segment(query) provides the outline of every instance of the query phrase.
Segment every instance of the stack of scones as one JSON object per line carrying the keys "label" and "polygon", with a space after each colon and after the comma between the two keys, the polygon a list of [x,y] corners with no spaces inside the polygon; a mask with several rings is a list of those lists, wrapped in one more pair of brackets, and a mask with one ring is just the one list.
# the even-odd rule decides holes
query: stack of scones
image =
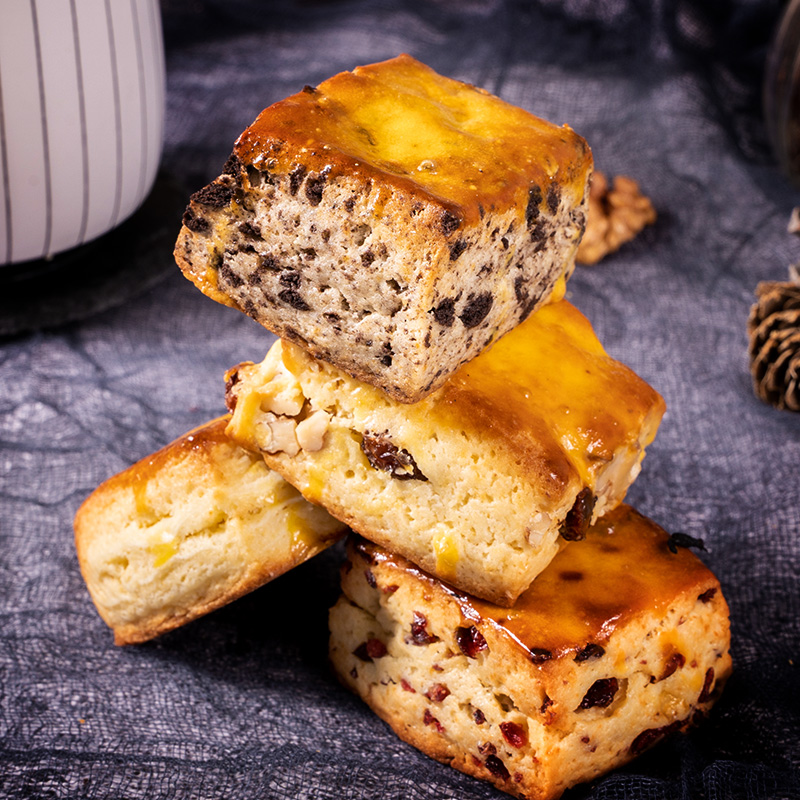
{"label": "stack of scones", "polygon": [[146,641],[251,591],[347,535],[341,597],[330,613],[330,658],[337,675],[404,739],[425,753],[518,797],[545,800],[628,761],[670,732],[685,729],[709,711],[731,669],[728,609],[716,577],[680,541],[622,502],[665,411],[662,397],[632,371],[606,354],[588,320],[563,297],[583,231],[592,158],[587,143],[567,126],[557,127],[470,85],[448,79],[406,55],[335,76],[267,108],[239,138],[220,176],[191,197],[174,252],[183,273],[209,297],[243,311],[279,337],[261,362],[236,365],[225,375],[228,415],[190,433],[100,486],[81,506],[74,525],[81,569],[98,610],[121,644]]}

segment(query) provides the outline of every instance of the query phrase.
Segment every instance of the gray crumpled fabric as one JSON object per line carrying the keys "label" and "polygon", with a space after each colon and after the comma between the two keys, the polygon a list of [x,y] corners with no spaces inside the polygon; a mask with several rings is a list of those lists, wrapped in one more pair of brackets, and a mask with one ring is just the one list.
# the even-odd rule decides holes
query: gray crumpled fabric
{"label": "gray crumpled fabric", "polygon": [[786,278],[788,264],[800,260],[800,242],[785,230],[799,193],[779,174],[765,137],[760,107],[760,83],[767,46],[781,9],[779,2],[661,0],[412,2],[408,0],[271,3],[243,0],[163,0],[168,76],[167,124],[159,222],[144,220],[139,246],[112,246],[99,258],[104,284],[78,270],[7,287],[0,359],[0,796],[14,798],[475,798],[500,798],[496,790],[434,762],[403,743],[360,702],[338,685],[326,665],[327,609],[337,597],[337,548],[224,609],[147,645],[115,649],[83,586],[73,548],[71,519],[81,500],[102,480],[223,410],[223,371],[244,359],[261,360],[272,338],[251,320],[206,298],[180,275],[170,256],[184,200],[218,173],[236,137],[265,105],[337,71],[407,51],[445,74],[474,83],[555,122],[567,122],[590,141],[599,170],[635,177],[658,209],[658,222],[635,241],[594,268],[578,268],[569,288],[572,301],[588,315],[608,350],[663,393],[669,410],[628,500],[665,527],[702,538],[731,605],[735,672],[712,716],[691,734],[670,739],[625,768],[567,793],[568,798],[648,800],[799,797],[800,771],[800,415],[774,410],[755,399],[748,374],[746,320],[757,281]]}

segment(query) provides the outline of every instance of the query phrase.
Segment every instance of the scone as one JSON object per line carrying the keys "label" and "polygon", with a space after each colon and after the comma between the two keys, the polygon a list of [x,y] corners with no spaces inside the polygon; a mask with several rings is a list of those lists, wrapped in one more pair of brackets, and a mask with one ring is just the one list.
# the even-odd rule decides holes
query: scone
{"label": "scone", "polygon": [[243,310],[267,328],[357,378],[377,386],[401,402],[415,402],[439,386],[459,366],[520,322],[548,297],[557,281],[570,275],[585,222],[585,197],[593,160],[585,141],[566,126],[555,126],[470,85],[443,77],[407,55],[335,76],[267,108],[239,138],[221,176],[192,196],[175,249],[176,260],[186,276],[211,298]]}
{"label": "scone", "polygon": [[320,504],[364,536],[408,558],[427,571],[467,592],[508,606],[556,554],[561,538],[580,538],[589,522],[618,504],[639,471],[645,448],[652,440],[665,407],[660,395],[628,368],[605,354],[587,319],[565,300],[545,305],[489,349],[465,365],[439,389],[417,404],[399,404],[378,390],[313,357],[291,343],[277,341],[261,365],[245,364],[229,372],[228,402],[233,414],[227,433],[242,446],[263,452],[265,460],[309,499]]}
{"label": "scone", "polygon": [[143,642],[221,606],[258,587],[328,547],[345,533],[345,527],[322,509],[307,503],[294,488],[265,466],[263,459],[233,444],[224,434],[228,418],[221,418],[191,432],[102,484],[87,498],[76,514],[74,525],[77,550],[82,573],[99,614],[113,630],[117,645]]}
{"label": "scone", "polygon": [[360,695],[401,738],[436,759],[527,800],[551,800],[573,785],[593,778],[632,759],[666,735],[684,729],[704,715],[716,699],[731,669],[728,609],[716,578],[691,551],[671,546],[670,537],[655,524],[624,504],[599,521],[584,540],[566,545],[510,610],[459,594],[399,557],[360,539],[351,541],[342,574],[343,596],[330,612],[332,664],[343,682]]}

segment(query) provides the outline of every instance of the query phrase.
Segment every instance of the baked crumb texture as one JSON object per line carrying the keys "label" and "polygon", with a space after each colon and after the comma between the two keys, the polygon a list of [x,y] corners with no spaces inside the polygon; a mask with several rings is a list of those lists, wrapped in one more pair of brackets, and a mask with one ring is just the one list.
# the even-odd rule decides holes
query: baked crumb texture
{"label": "baked crumb texture", "polygon": [[446,377],[524,319],[550,296],[557,283],[571,274],[585,223],[586,194],[593,159],[585,141],[566,126],[554,126],[473,86],[445,78],[406,55],[343,73],[271,106],[241,135],[221,176],[192,196],[174,252],[184,274],[209,296],[243,311],[273,332],[357,378],[379,387],[399,402],[415,402],[443,384]]}
{"label": "baked crumb texture", "polygon": [[418,404],[404,405],[287,342],[277,341],[261,364],[243,364],[229,372],[227,396],[233,415],[227,434],[243,447],[262,452],[267,463],[303,493],[364,536],[404,556],[441,579],[475,595],[509,606],[556,554],[561,540],[581,538],[590,522],[619,503],[638,474],[645,449],[654,437],[664,409],[663,398],[629,369],[604,353],[585,317],[566,301],[548,304],[450,377],[446,384]]}
{"label": "baked crumb texture", "polygon": [[628,507],[622,505],[591,531],[585,540],[568,544],[512,609],[503,609],[456,593],[399,557],[357,538],[351,541],[342,574],[343,596],[330,612],[330,658],[339,677],[406,741],[430,756],[521,798],[549,800],[573,785],[598,776],[634,758],[667,735],[685,729],[704,716],[718,696],[730,671],[728,608],[715,576],[687,550],[669,551],[666,533]]}
{"label": "baked crumb texture", "polygon": [[264,464],[263,459],[233,444],[224,434],[227,418],[221,418],[188,434],[102,484],[85,501],[75,517],[75,535],[80,566],[90,594],[102,618],[114,631],[116,644],[140,643],[181,625],[227,603],[265,583],[326,548],[343,535],[346,528],[320,508],[307,503],[298,492]]}

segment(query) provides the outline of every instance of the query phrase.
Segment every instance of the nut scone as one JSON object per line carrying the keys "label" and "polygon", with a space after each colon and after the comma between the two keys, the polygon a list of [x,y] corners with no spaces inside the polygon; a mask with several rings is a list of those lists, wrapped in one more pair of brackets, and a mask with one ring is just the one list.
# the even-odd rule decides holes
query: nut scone
{"label": "nut scone", "polygon": [[565,300],[546,305],[456,373],[439,389],[417,404],[399,404],[374,387],[356,380],[288,342],[277,341],[261,365],[244,364],[228,372],[228,404],[233,413],[227,433],[242,446],[263,452],[265,460],[309,499],[320,504],[365,537],[407,557],[427,571],[465,591],[501,604],[511,604],[555,555],[561,539],[581,538],[590,521],[620,503],[639,471],[645,448],[654,437],[665,406],[659,394],[629,369],[605,354],[587,319]]}
{"label": "nut scone", "polygon": [[361,539],[352,539],[342,574],[343,595],[330,613],[332,663],[339,676],[403,739],[432,757],[526,800],[551,800],[576,783],[587,781],[632,759],[666,735],[684,729],[704,715],[716,699],[731,669],[728,609],[717,579],[692,552],[677,547],[662,529],[624,504],[595,524],[584,541],[567,544],[511,609],[495,606],[454,591],[401,558]]}
{"label": "nut scone", "polygon": [[77,551],[82,574],[101,618],[113,629],[117,645],[143,642],[221,606],[262,585],[333,544],[345,533],[345,527],[322,509],[307,503],[293,487],[265,466],[263,459],[233,444],[224,433],[228,418],[221,418],[191,432],[100,485],[79,508],[74,522]]}
{"label": "nut scone", "polygon": [[244,311],[268,329],[361,380],[376,385],[401,402],[415,402],[442,384],[448,375],[525,318],[548,297],[557,281],[570,275],[584,227],[587,184],[593,162],[586,142],[566,126],[555,126],[470,85],[444,77],[407,55],[337,75],[267,108],[239,138],[221,176],[191,197],[174,251],[183,273],[211,298]]}

